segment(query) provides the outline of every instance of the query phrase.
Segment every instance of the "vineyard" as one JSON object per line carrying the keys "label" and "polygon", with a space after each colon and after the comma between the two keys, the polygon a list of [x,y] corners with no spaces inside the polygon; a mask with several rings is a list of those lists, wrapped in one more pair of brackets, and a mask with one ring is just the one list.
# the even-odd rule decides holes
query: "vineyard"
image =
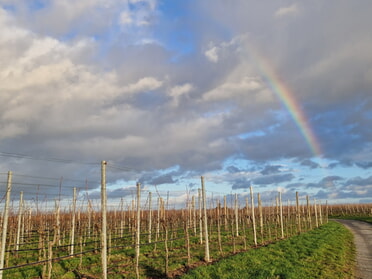
{"label": "vineyard", "polygon": [[297,192],[293,194],[293,200],[282,201],[282,192],[278,192],[274,199],[263,201],[259,193],[255,193],[253,187],[249,188],[250,192],[242,199],[241,195],[208,195],[203,176],[200,180],[200,188],[187,192],[184,201],[175,202],[169,193],[144,191],[138,182],[131,198],[117,197],[119,202],[113,202],[107,198],[106,187],[106,162],[102,162],[100,198],[91,199],[88,195],[80,194],[84,189],[71,188],[70,196],[57,195],[53,200],[40,199],[43,185],[39,185],[38,191],[30,198],[30,187],[36,186],[18,185],[15,189],[27,189],[27,199],[21,190],[17,199],[12,191],[12,178],[18,175],[11,172],[7,173],[6,182],[2,188],[2,198],[0,269],[0,278],[173,278],[192,267],[270,243],[316,228],[327,222],[329,214],[345,214],[362,215],[371,213],[371,205],[347,205],[341,206],[329,205],[308,197],[301,197]]}

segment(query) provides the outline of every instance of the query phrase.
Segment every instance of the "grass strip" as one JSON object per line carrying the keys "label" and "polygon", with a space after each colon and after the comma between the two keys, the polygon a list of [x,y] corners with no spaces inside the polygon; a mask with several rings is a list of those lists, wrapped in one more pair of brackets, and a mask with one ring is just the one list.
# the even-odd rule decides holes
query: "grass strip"
{"label": "grass strip", "polygon": [[372,224],[372,216],[363,216],[347,215],[334,215],[329,217],[329,218],[336,219],[343,219],[354,220],[363,221]]}
{"label": "grass strip", "polygon": [[185,279],[194,279],[201,278],[205,279],[228,278],[289,278],[326,278],[330,279],[337,278],[354,278],[355,262],[355,247],[353,243],[353,234],[342,225],[331,220],[329,223],[322,226],[309,232],[286,239],[259,249],[252,249],[246,252],[229,257],[210,265],[199,267],[191,270],[180,278]]}

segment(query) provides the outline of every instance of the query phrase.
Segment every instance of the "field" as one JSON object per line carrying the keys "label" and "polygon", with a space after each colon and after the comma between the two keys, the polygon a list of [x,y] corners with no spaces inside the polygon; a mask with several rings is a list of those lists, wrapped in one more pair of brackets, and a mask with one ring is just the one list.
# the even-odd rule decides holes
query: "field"
{"label": "field", "polygon": [[257,279],[272,278],[291,278],[295,279],[310,278],[325,278],[329,279],[342,278],[355,278],[354,273],[354,268],[355,248],[353,244],[353,235],[339,223],[332,221],[321,227],[306,233],[291,237],[282,241],[271,244],[264,248],[260,249],[251,249],[248,251],[222,260],[214,265],[199,267],[191,271],[181,279],[201,278],[205,279],[218,278],[223,279],[232,278],[253,278]]}
{"label": "field", "polygon": [[72,198],[67,204],[58,199],[54,200],[54,206],[46,206],[46,202],[24,200],[21,194],[18,202],[10,202],[8,190],[4,196],[4,208],[1,221],[2,233],[2,246],[3,278],[175,278],[194,267],[217,261],[245,251],[270,251],[272,242],[290,251],[292,241],[310,231],[319,232],[334,227],[328,225],[328,214],[339,215],[344,214],[366,216],[370,214],[371,205],[359,205],[329,206],[295,193],[293,201],[282,202],[282,195],[279,191],[274,199],[269,201],[262,201],[259,193],[253,193],[253,187],[243,201],[237,194],[226,196],[207,196],[202,177],[201,188],[194,194],[189,192],[182,207],[171,206],[169,195],[163,196],[158,192],[154,203],[151,192],[143,193],[138,183],[135,197],[130,200],[123,200],[115,206],[106,206],[110,202],[105,195],[105,184],[103,179],[100,200],[77,199],[76,188],[72,192]]}

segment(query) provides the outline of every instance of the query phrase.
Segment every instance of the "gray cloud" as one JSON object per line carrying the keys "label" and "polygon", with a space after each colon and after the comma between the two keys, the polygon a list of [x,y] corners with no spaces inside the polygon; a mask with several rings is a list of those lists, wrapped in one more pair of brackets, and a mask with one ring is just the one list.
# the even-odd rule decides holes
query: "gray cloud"
{"label": "gray cloud", "polygon": [[319,164],[315,162],[308,159],[301,161],[301,163],[300,164],[304,166],[306,166],[312,169],[318,168],[319,166]]}
{"label": "gray cloud", "polygon": [[254,179],[253,182],[254,184],[263,185],[272,184],[276,184],[290,181],[295,177],[293,174],[289,173],[287,174],[280,174],[264,176]]}
{"label": "gray cloud", "polygon": [[356,177],[349,179],[345,182],[345,186],[372,186],[372,176],[366,178]]}
{"label": "gray cloud", "polygon": [[310,183],[305,186],[308,188],[321,188],[325,189],[329,188],[333,188],[337,186],[337,182],[340,181],[344,180],[342,177],[338,176],[329,176],[322,178],[319,182],[315,183]]}
{"label": "gray cloud", "polygon": [[[23,1],[0,1],[0,58],[2,65],[0,72],[0,151],[27,154],[33,157],[68,158],[76,162],[97,162],[95,166],[87,164],[62,164],[7,157],[0,164],[0,168],[30,174],[48,173],[51,177],[93,181],[89,189],[99,186],[99,161],[105,159],[117,165],[128,166],[132,171],[109,170],[109,182],[115,182],[121,179],[138,180],[151,184],[176,183],[183,178],[223,169],[225,160],[232,158],[244,160],[262,172],[243,174],[245,167],[232,165],[226,168],[233,189],[246,189],[249,181],[262,186],[290,182],[301,176],[296,168],[308,167],[309,172],[316,171],[319,166],[298,126],[278,94],[286,94],[299,102],[297,106],[321,147],[325,160],[330,160],[329,170],[336,171],[340,167],[358,167],[362,171],[370,170],[372,150],[371,109],[372,64],[370,28],[372,4],[366,1],[341,1],[335,6],[331,2],[284,5],[277,3],[238,1],[232,6],[218,0],[211,5],[209,1],[198,1],[195,5],[179,4],[186,13],[182,16],[165,14],[157,1],[127,2],[111,0],[106,3],[97,0],[82,3],[53,1],[32,7]],[[342,181],[338,173],[309,183],[308,178],[289,187],[328,188],[339,187]],[[295,166],[285,173],[281,173],[280,160],[290,160]],[[365,180],[353,178],[348,185],[364,186]],[[164,170],[179,165],[180,171],[164,174]],[[274,75],[280,88],[275,91]],[[202,24],[190,18],[203,18]]]}
{"label": "gray cloud", "polygon": [[365,169],[367,169],[372,168],[372,162],[356,162],[355,164],[359,167]]}
{"label": "gray cloud", "polygon": [[267,165],[260,173],[263,175],[267,175],[274,174],[280,172],[280,168],[282,168],[282,166],[278,165]]}

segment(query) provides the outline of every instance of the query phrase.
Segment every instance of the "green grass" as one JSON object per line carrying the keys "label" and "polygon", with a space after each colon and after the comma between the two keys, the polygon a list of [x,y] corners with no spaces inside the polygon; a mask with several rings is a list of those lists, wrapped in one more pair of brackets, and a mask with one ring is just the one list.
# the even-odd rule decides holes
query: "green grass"
{"label": "green grass", "polygon": [[248,251],[222,260],[211,265],[203,266],[191,270],[186,274],[179,278],[186,279],[197,278],[210,279],[219,278],[223,279],[232,278],[253,278],[257,279],[262,278],[294,278],[326,278],[330,279],[337,278],[354,278],[354,270],[355,248],[353,242],[353,236],[347,229],[337,222],[330,221],[329,223],[309,232],[275,243],[259,249],[252,249]]}
{"label": "green grass", "polygon": [[357,220],[366,222],[372,224],[372,216],[361,216],[345,215],[333,215],[335,216],[330,216],[330,218],[337,219],[342,219]]}

